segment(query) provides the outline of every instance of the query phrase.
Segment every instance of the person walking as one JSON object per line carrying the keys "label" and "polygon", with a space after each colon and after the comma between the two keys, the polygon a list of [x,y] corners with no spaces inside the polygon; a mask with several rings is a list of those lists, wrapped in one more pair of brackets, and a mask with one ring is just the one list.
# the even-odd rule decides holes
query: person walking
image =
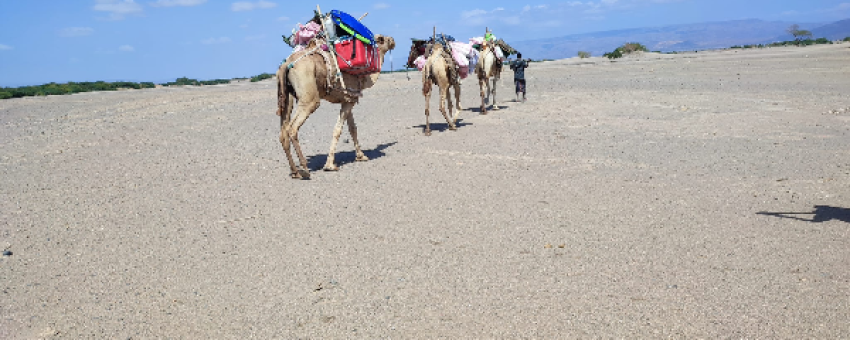
{"label": "person walking", "polygon": [[525,102],[526,100],[526,80],[524,74],[525,69],[529,66],[528,61],[522,60],[522,53],[517,53],[517,59],[510,63],[510,67],[514,72],[514,80],[516,89],[516,93],[517,97],[516,101],[519,102],[520,93],[522,93],[522,101]]}

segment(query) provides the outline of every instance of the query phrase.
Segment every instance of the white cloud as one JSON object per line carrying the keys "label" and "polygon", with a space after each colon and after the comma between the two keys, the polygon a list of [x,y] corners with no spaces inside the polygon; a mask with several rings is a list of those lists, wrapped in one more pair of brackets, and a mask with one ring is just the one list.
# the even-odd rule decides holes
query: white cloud
{"label": "white cloud", "polygon": [[462,20],[464,24],[473,26],[482,25],[491,22],[499,22],[511,25],[517,25],[521,23],[521,18],[514,13],[506,13],[505,8],[498,7],[490,11],[479,9],[461,12]]}
{"label": "white cloud", "polygon": [[106,55],[110,55],[115,54],[115,51],[113,50],[109,50],[101,48],[99,48],[94,52],[97,54]]}
{"label": "white cloud", "polygon": [[391,7],[390,4],[384,3],[377,3],[372,6],[376,9],[387,9]]}
{"label": "white cloud", "polygon": [[151,6],[156,7],[168,7],[181,6],[185,7],[196,6],[204,3],[208,0],[158,0],[155,2],[150,4]]}
{"label": "white cloud", "polygon": [[512,17],[505,17],[501,19],[502,22],[509,25],[517,25],[521,24],[521,18],[514,16],[510,16]]}
{"label": "white cloud", "polygon": [[222,37],[218,38],[212,38],[206,39],[201,41],[202,44],[208,44],[206,45],[215,44],[219,44],[230,43],[231,39],[227,37]]}
{"label": "white cloud", "polygon": [[95,31],[89,27],[68,27],[70,28],[65,28],[59,31],[59,35],[63,37],[75,37],[86,36],[90,35]]}
{"label": "white cloud", "polygon": [[0,50],[12,50],[13,48],[14,47],[10,46],[4,44],[0,44]]}
{"label": "white cloud", "polygon": [[123,45],[118,48],[120,52],[131,52],[135,51],[134,47],[130,45]]}
{"label": "white cloud", "polygon": [[842,3],[837,6],[836,10],[850,10],[850,3]]}
{"label": "white cloud", "polygon": [[461,12],[461,17],[465,19],[468,19],[484,15],[488,13],[487,11],[480,9],[473,9],[475,10],[465,11]]}
{"label": "white cloud", "polygon": [[276,7],[278,5],[275,3],[263,0],[252,2],[244,1],[232,3],[231,8],[232,11],[249,11],[257,9],[263,9]]}
{"label": "white cloud", "polygon": [[128,14],[141,13],[143,10],[141,6],[132,0],[97,0],[97,2],[93,8],[96,11],[101,11],[109,13],[108,20],[120,20],[124,19],[124,16]]}

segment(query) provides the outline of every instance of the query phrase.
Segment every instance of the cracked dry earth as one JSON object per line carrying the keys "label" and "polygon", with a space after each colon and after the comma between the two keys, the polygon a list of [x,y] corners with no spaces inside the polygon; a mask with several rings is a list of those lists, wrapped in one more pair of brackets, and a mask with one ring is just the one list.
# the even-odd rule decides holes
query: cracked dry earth
{"label": "cracked dry earth", "polygon": [[639,56],[612,62],[599,58],[533,63],[528,70],[529,102],[514,103],[510,70],[505,71],[496,97],[501,110],[479,116],[477,82],[464,80],[460,129],[449,132],[432,98],[432,137],[423,136],[424,104],[419,73],[385,75],[354,110],[361,142],[371,161],[357,162],[346,130],[338,154],[339,172],[321,172],[339,107],[325,102],[300,132],[313,177],[308,181],[292,180],[278,138],[274,81],[0,100],[0,248],[0,339],[318,338],[849,338],[850,334],[850,50],[850,43],[826,46]]}

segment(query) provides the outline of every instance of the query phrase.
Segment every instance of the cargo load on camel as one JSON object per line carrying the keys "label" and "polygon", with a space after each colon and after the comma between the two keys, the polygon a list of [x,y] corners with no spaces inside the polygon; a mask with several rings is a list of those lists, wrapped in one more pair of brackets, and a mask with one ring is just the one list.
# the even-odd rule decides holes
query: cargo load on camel
{"label": "cargo load on camel", "polygon": [[429,55],[429,46],[434,43],[439,43],[444,46],[444,51],[448,51],[451,56],[451,60],[457,67],[457,71],[461,79],[465,79],[468,75],[470,70],[474,70],[480,58],[480,53],[485,42],[493,46],[493,52],[500,61],[502,61],[509,56],[517,53],[517,51],[501,39],[497,38],[489,32],[483,37],[474,37],[469,39],[469,43],[465,43],[457,41],[452,37],[447,35],[436,35],[436,37],[427,40],[412,38],[412,44],[407,63],[404,67],[411,68],[417,68],[420,72],[425,64]]}
{"label": "cargo load on camel", "polygon": [[320,39],[322,43],[317,43],[322,50],[331,53],[336,60],[336,65],[339,71],[354,75],[366,75],[380,72],[381,67],[380,58],[373,33],[357,19],[346,13],[338,10],[332,10],[326,16],[316,12],[313,18],[305,25],[299,23],[290,36],[283,36],[284,41],[293,48],[293,54],[306,49],[314,39]]}
{"label": "cargo load on camel", "polygon": [[444,54],[448,57],[449,61],[457,66],[457,72],[461,79],[465,79],[469,75],[469,70],[474,69],[476,63],[478,59],[478,51],[474,50],[471,45],[457,41],[452,37],[448,35],[442,35],[426,40],[412,38],[412,45],[408,60],[406,67],[411,68],[416,68],[421,71],[425,64],[427,58],[430,54],[430,45],[436,43],[443,45]]}

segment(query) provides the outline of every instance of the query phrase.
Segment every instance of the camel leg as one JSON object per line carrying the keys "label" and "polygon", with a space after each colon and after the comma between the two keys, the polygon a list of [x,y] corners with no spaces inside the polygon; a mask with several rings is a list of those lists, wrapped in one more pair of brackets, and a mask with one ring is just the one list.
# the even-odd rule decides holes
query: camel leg
{"label": "camel leg", "polygon": [[335,171],[339,170],[335,163],[335,154],[337,145],[340,137],[342,133],[342,129],[345,122],[345,118],[351,108],[349,104],[348,108],[347,105],[348,103],[343,103],[341,109],[339,113],[338,120],[334,128],[332,140],[329,152],[323,170],[328,171]]}
{"label": "camel leg", "polygon": [[[448,83],[444,86],[440,86],[440,110],[445,120],[446,120],[450,130],[457,130],[450,118],[452,111],[452,104],[450,96],[449,87]],[[446,110],[446,106],[448,106],[448,115]]]}
{"label": "camel leg", "polygon": [[284,117],[288,116],[283,114],[281,116],[280,141],[285,152],[288,161],[290,166],[291,171],[290,176],[293,178],[300,178],[297,168],[292,156],[291,148],[291,144],[288,131],[289,121]]}
{"label": "camel leg", "polygon": [[[480,95],[481,99],[481,114],[487,114],[486,108],[485,93],[485,88],[488,87],[486,78],[483,79],[479,78]],[[489,89],[486,90],[489,91]]]}
{"label": "camel leg", "polygon": [[307,102],[305,99],[298,103],[298,104],[295,116],[292,122],[290,122],[288,132],[290,138],[295,147],[295,149],[300,161],[301,167],[298,171],[302,178],[309,179],[310,175],[306,159],[303,154],[298,137],[298,132],[301,127],[309,116],[311,114],[319,107],[319,101],[311,102]]}
{"label": "camel leg", "polygon": [[[281,81],[278,85],[278,111],[277,113],[280,117],[280,133],[279,140],[284,150],[290,166],[290,178],[300,178],[291,151],[291,146],[288,129],[293,110],[293,106],[295,99],[293,95],[287,93],[284,82]],[[282,77],[279,72],[278,77]]]}
{"label": "camel leg", "polygon": [[351,103],[352,108],[348,108],[348,112],[346,117],[348,126],[349,132],[352,137],[354,143],[356,154],[356,161],[367,161],[370,159],[362,152],[358,138],[356,125],[354,121],[352,109],[355,104]]}
{"label": "camel leg", "polygon": [[453,118],[453,122],[456,127],[457,124],[457,120],[459,116],[460,113],[463,109],[460,102],[461,91],[461,87],[459,83],[453,85],[454,89],[455,96],[456,102],[456,107],[457,111],[455,111]]}
{"label": "camel leg", "polygon": [[[457,83],[453,85],[455,92],[456,107],[458,111],[462,111],[464,109],[463,108],[460,101],[461,93],[461,83]],[[456,119],[458,117],[455,117],[455,121]]]}
{"label": "camel leg", "polygon": [[[430,87],[428,90],[424,92],[426,107],[425,111],[426,121],[424,133],[425,136],[431,136],[431,132],[429,120],[430,112],[430,100],[431,94]],[[429,81],[431,80],[426,80]]]}
{"label": "camel leg", "polygon": [[492,82],[492,87],[489,89],[492,91],[492,95],[491,100],[490,102],[492,106],[492,110],[495,111],[499,110],[499,107],[496,100],[496,94],[498,78],[493,77]]}

